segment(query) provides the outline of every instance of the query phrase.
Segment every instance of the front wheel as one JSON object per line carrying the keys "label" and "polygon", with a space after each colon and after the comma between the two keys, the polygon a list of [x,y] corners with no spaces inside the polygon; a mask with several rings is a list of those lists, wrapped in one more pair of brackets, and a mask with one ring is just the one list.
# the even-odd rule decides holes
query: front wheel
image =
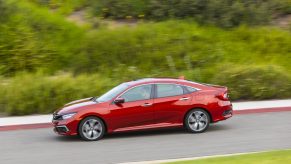
{"label": "front wheel", "polygon": [[208,113],[205,110],[201,109],[192,109],[194,110],[189,111],[186,116],[184,122],[185,126],[187,129],[189,131],[193,133],[200,133],[205,131],[209,126],[210,121],[210,117]]}
{"label": "front wheel", "polygon": [[82,120],[79,125],[78,131],[80,136],[83,140],[90,141],[94,141],[98,140],[102,138],[105,132],[105,127],[103,121],[97,117],[91,116]]}

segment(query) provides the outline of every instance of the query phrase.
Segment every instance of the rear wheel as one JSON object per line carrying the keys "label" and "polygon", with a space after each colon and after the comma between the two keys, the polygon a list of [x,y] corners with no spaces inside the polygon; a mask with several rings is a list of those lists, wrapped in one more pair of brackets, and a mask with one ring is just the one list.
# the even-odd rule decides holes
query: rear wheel
{"label": "rear wheel", "polygon": [[92,116],[91,116],[82,120],[79,125],[78,130],[80,136],[83,140],[90,141],[94,141],[98,140],[102,138],[105,132],[105,127],[103,122],[100,118]]}
{"label": "rear wheel", "polygon": [[186,116],[184,122],[184,124],[188,131],[192,132],[193,133],[200,133],[205,131],[209,126],[210,121],[210,117],[208,113],[205,110],[201,109],[194,109],[190,111],[189,111]]}

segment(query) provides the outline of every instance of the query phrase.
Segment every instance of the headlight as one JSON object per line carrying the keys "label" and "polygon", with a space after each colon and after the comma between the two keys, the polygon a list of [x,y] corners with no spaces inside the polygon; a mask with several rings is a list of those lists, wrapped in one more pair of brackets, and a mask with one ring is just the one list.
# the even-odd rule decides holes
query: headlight
{"label": "headlight", "polygon": [[77,113],[68,113],[70,114],[66,114],[62,116],[62,119],[68,119],[75,115]]}

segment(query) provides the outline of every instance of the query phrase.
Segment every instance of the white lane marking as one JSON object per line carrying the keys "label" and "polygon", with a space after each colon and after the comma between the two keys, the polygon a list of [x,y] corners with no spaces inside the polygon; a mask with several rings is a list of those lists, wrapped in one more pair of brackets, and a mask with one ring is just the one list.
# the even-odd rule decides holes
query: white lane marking
{"label": "white lane marking", "polygon": [[238,153],[224,154],[220,155],[204,156],[196,157],[182,158],[170,159],[160,160],[144,161],[136,162],[132,162],[118,163],[121,164],[157,164],[173,162],[184,161],[195,160],[202,159],[206,159],[220,157],[226,157],[240,155],[254,154],[261,153],[266,153],[272,151],[280,151],[291,150],[291,149],[282,149],[280,150],[276,150],[262,151],[248,152]]}

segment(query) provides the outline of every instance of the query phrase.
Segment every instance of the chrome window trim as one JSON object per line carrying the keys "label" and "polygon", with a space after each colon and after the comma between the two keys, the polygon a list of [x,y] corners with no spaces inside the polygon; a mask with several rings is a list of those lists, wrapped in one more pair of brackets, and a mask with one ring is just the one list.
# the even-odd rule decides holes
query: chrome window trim
{"label": "chrome window trim", "polygon": [[[188,87],[193,88],[198,91],[201,90],[201,89],[190,86],[186,85],[182,85],[185,87]],[[192,93],[191,91],[190,93]]]}
{"label": "chrome window trim", "polygon": [[[161,82],[155,83],[154,81],[153,83],[149,83],[137,85],[132,87],[128,86],[130,87],[126,89],[117,96],[114,98],[113,98],[111,103],[113,103],[115,99],[119,98],[128,91],[137,87],[145,85],[166,84],[178,85],[184,87],[190,87],[196,89],[198,91],[202,90],[201,89],[193,87],[188,85],[176,83],[164,82],[166,83]],[[160,97],[152,97],[149,99],[145,99],[143,100],[148,100],[158,98]],[[182,95],[193,93],[194,92],[192,92],[183,94]],[[169,97],[174,97],[172,96],[166,96]],[[138,101],[142,101],[140,100],[135,100]],[[133,101],[128,101],[131,102],[135,102]],[[178,96],[180,95],[176,95],[174,96]],[[163,98],[165,97],[161,97],[159,98]],[[151,95],[153,94],[152,92]]]}

